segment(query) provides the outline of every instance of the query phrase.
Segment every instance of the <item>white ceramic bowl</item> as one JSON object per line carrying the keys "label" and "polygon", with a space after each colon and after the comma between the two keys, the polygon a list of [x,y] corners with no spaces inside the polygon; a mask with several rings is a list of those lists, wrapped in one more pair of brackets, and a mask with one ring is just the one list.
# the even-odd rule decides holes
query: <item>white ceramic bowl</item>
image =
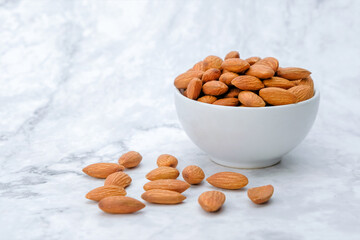
{"label": "white ceramic bowl", "polygon": [[178,117],[185,131],[189,137],[196,145],[210,156],[210,159],[219,164],[226,166],[240,168],[258,168],[270,166],[279,162],[282,156],[290,151],[302,141],[311,129],[317,114],[320,96],[319,92],[316,90],[314,95],[311,99],[295,104],[257,108],[245,107],[231,107],[208,104],[192,100],[183,96],[175,87],[175,103]]}

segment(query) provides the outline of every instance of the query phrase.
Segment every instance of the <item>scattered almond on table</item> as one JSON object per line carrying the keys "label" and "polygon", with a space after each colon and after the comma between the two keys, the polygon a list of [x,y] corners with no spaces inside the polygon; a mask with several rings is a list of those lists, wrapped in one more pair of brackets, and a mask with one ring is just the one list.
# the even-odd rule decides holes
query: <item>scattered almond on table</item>
{"label": "scattered almond on table", "polygon": [[230,189],[234,190],[235,189],[239,189],[245,187],[248,183],[248,178],[245,176],[239,173],[233,172],[221,172],[214,174],[206,179],[208,183],[216,187],[226,189]]}
{"label": "scattered almond on table", "polygon": [[226,106],[257,107],[263,107],[293,104],[307,100],[313,97],[314,93],[314,85],[311,76],[311,72],[305,69],[296,67],[279,67],[279,61],[273,57],[267,57],[262,59],[259,57],[252,57],[242,60],[238,51],[231,51],[225,56],[224,60],[219,57],[211,55],[195,64],[191,69],[175,78],[174,84],[184,96],[197,101],[210,104]]}
{"label": "scattered almond on table", "polygon": [[190,165],[183,169],[182,174],[184,180],[190,184],[198,184],[202,182],[202,181],[205,177],[205,175],[203,171],[200,167],[194,165]]}
{"label": "scattered almond on table", "polygon": [[114,185],[119,186],[125,188],[130,185],[130,184],[132,180],[130,176],[124,172],[117,172],[110,174],[105,180],[104,185]]}
{"label": "scattered almond on table", "polygon": [[179,171],[175,168],[163,166],[161,166],[149,172],[146,176],[147,179],[151,181],[161,179],[176,179],[179,175]]}
{"label": "scattered almond on table", "polygon": [[147,183],[143,186],[143,187],[145,191],[156,189],[160,189],[167,190],[175,191],[181,193],[188,189],[190,186],[190,184],[186,182],[180,180],[174,179],[160,179],[158,180],[151,181]]}
{"label": "scattered almond on table", "polygon": [[126,168],[133,168],[139,165],[142,159],[142,157],[138,152],[134,151],[131,151],[124,154],[120,157],[118,161],[120,165],[124,166]]}
{"label": "scattered almond on table", "polygon": [[119,171],[123,171],[125,169],[124,166],[114,163],[95,163],[83,168],[83,172],[92,177],[99,178],[103,178],[103,179],[107,177],[111,174]]}
{"label": "scattered almond on table", "polygon": [[98,203],[99,208],[105,212],[115,214],[125,214],[137,212],[145,207],[145,204],[138,200],[130,197],[120,196],[111,196],[109,197],[104,198]]}
{"label": "scattered almond on table", "polygon": [[269,200],[272,196],[274,191],[274,187],[271,185],[267,185],[265,186],[251,188],[247,191],[248,195],[248,196],[251,200],[252,201],[257,204],[262,204],[268,202]]}
{"label": "scattered almond on table", "polygon": [[[134,198],[128,197],[125,188],[131,184],[132,180],[130,176],[124,172],[125,168],[132,168],[137,167],[140,163],[143,157],[137,152],[131,151],[124,154],[119,158],[118,163],[97,163],[89,165],[83,169],[84,173],[96,178],[105,178],[104,185],[96,188],[87,193],[85,197],[90,200],[97,201],[100,209],[106,213],[119,214],[127,214],[136,212],[144,208],[145,204]],[[165,205],[181,204],[187,198],[183,193],[195,184],[200,184],[205,178],[205,172],[198,166],[194,165],[190,165],[184,168],[182,172],[182,176],[185,181],[177,179],[180,173],[176,168],[178,164],[178,159],[172,155],[168,154],[163,154],[158,157],[156,163],[158,167],[149,172],[146,176],[149,181],[142,187],[145,191],[141,196],[142,199],[149,203]],[[230,190],[234,190],[243,188],[248,185],[248,178],[240,173],[234,172],[218,172],[205,179],[213,187]],[[214,212],[219,211],[225,202],[226,197],[224,193],[219,191],[206,191],[198,196],[198,203],[202,209],[208,212]],[[272,185],[265,185],[267,186],[256,187],[248,189],[247,193],[250,200],[257,204],[262,204],[268,202],[273,195],[274,189]],[[219,63],[207,63],[207,66],[213,66]],[[247,91],[242,91],[241,94],[248,94]],[[217,60],[217,58],[209,58]]]}
{"label": "scattered almond on table", "polygon": [[176,168],[178,162],[177,158],[169,154],[163,154],[159,156],[157,160],[157,164],[159,167],[164,166]]}
{"label": "scattered almond on table", "polygon": [[219,191],[206,191],[199,196],[198,201],[200,205],[205,211],[210,212],[214,212],[219,210],[224,203],[226,198],[224,193],[223,193]]}
{"label": "scattered almond on table", "polygon": [[104,198],[106,197],[115,196],[124,196],[127,194],[124,188],[119,186],[113,185],[106,185],[108,186],[103,186],[96,188],[92,190],[86,194],[86,198],[91,199],[89,200],[99,201]]}
{"label": "scattered almond on table", "polygon": [[151,189],[153,190],[149,190],[144,193],[143,193],[141,197],[146,201],[151,203],[164,204],[176,204],[181,203],[184,199],[185,201],[186,197],[180,193],[176,191],[167,190],[161,189]]}

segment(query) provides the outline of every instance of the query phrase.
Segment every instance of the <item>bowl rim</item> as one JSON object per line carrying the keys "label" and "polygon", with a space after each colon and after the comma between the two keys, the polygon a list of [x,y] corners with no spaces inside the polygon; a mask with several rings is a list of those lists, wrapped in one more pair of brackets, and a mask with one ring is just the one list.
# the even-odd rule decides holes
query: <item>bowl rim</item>
{"label": "bowl rim", "polygon": [[303,105],[309,104],[313,102],[318,100],[320,96],[320,93],[318,89],[314,87],[314,96],[311,98],[307,100],[297,103],[282,105],[275,106],[257,107],[241,107],[227,106],[210,104],[197,101],[186,97],[182,94],[179,92],[181,91],[174,86],[175,95],[180,95],[180,98],[183,98],[185,102],[186,101],[191,102],[195,104],[199,104],[210,108],[225,109],[225,110],[232,109],[242,109],[240,110],[235,110],[238,111],[245,111],[249,110],[254,111],[268,111],[271,109],[278,109],[282,108],[283,109],[288,108],[292,108],[297,107]]}

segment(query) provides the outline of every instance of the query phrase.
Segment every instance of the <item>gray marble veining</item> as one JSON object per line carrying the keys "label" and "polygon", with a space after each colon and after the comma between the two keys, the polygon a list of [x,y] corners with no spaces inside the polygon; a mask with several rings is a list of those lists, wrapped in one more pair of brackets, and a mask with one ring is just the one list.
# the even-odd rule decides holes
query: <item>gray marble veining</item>
{"label": "gray marble veining", "polygon": [[[1,239],[265,239],[359,239],[360,191],[360,88],[358,83],[360,64],[360,32],[360,1],[264,1],[106,1],[94,0],[84,1],[0,0],[0,233]],[[225,191],[227,199],[222,211],[215,214],[206,214],[196,202],[200,192],[213,188],[206,184],[190,188],[186,193],[187,199],[182,205],[162,206],[148,204],[144,210],[132,215],[106,215],[94,204],[83,197],[91,189],[101,185],[103,181],[84,176],[81,170],[86,165],[97,162],[114,162],[123,153],[131,149],[141,152],[144,158],[140,167],[128,171],[134,182],[127,189],[129,196],[140,198],[146,173],[154,168],[157,156],[162,153],[174,154],[180,159],[179,170],[192,163],[202,167],[208,175],[228,169],[210,162],[206,155],[190,142],[178,123],[172,99],[172,83],[175,76],[209,54],[224,56],[229,50],[239,50],[242,56],[277,56],[282,66],[300,66],[311,70],[322,98],[318,117],[311,132],[301,145],[285,156],[280,164],[270,168],[255,170],[235,170],[249,176],[251,186],[272,184],[276,187],[274,197],[268,205],[256,206],[247,199],[245,190]]]}

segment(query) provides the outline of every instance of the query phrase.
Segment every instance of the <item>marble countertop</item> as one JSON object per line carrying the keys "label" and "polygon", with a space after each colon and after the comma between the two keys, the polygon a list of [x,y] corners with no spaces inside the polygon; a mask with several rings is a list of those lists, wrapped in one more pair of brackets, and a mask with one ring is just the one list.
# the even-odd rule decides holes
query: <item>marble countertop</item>
{"label": "marble countertop", "polygon": [[[0,0],[0,238],[8,240],[19,239],[281,239],[360,239],[360,111],[359,58],[360,54],[359,1],[134,1],[80,1]],[[174,77],[209,54],[224,56],[229,50],[238,50],[244,58],[254,55],[278,57],[282,66],[297,66],[310,69],[322,97],[318,117],[310,133],[302,143],[282,159],[281,163],[273,167],[255,170],[234,170],[247,175],[254,185],[272,184],[276,187],[273,199],[266,205],[257,206],[248,200],[245,191],[224,191],[228,199],[220,213],[207,214],[198,205],[197,198],[200,193],[213,188],[206,183],[189,189],[185,194],[187,198],[183,204],[171,206],[147,205],[145,209],[133,215],[108,215],[99,210],[96,204],[83,197],[89,190],[102,185],[102,181],[85,176],[81,170],[86,165],[98,162],[115,162],[120,155],[129,150],[139,151],[144,157],[138,168],[127,171],[134,181],[127,189],[128,195],[140,199],[146,173],[156,167],[156,157],[164,152],[178,156],[180,170],[191,163],[201,166],[207,175],[231,169],[217,165],[192,143],[181,128],[174,109],[172,87]]]}

